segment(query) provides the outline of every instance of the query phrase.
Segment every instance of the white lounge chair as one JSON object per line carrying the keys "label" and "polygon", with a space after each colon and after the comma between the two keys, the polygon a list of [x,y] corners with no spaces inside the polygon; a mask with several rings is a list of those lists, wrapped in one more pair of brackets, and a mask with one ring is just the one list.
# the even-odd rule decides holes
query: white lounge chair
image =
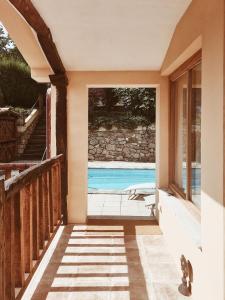
{"label": "white lounge chair", "polygon": [[128,188],[124,189],[124,191],[128,191],[130,196],[128,197],[134,196],[138,194],[148,195],[150,194],[154,194],[155,192],[155,184],[153,183],[139,183],[141,184],[137,184],[129,186]]}
{"label": "white lounge chair", "polygon": [[130,200],[134,198],[138,195],[146,195],[142,198],[144,198],[145,204],[145,208],[146,206],[149,210],[150,208],[150,214],[151,216],[155,216],[155,209],[156,205],[155,200],[155,189],[156,187],[154,183],[142,183],[140,184],[132,185],[125,189],[125,191],[129,191],[129,195],[128,199],[130,199]]}
{"label": "white lounge chair", "polygon": [[155,195],[151,195],[143,197],[145,198],[145,207],[146,207],[151,210],[150,214],[151,216],[155,216],[156,200],[155,202],[156,198],[155,200]]}

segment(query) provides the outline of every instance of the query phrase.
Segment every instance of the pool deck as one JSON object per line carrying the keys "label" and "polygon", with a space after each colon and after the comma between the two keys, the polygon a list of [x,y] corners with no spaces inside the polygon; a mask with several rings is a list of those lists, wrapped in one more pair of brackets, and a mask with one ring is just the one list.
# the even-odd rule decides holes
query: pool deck
{"label": "pool deck", "polygon": [[88,168],[103,168],[122,169],[155,169],[156,165],[155,163],[147,163],[133,162],[115,161],[89,161],[88,164]]}
{"label": "pool deck", "polygon": [[[137,218],[152,218],[150,209],[146,207],[147,202],[146,201],[146,195],[140,195],[135,197],[135,199],[128,199],[129,195],[113,194],[88,194],[88,217],[119,217],[130,218],[128,217]],[[153,195],[149,196],[155,198],[155,195]]]}

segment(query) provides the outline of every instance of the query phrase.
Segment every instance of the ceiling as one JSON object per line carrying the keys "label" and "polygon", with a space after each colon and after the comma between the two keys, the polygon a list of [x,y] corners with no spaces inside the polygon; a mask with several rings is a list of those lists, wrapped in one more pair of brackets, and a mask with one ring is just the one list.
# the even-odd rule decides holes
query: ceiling
{"label": "ceiling", "polygon": [[45,21],[51,32],[64,65],[67,70],[102,71],[127,70],[159,70],[162,64],[176,25],[191,2],[191,0],[68,0],[64,1],[60,0],[31,0]]}

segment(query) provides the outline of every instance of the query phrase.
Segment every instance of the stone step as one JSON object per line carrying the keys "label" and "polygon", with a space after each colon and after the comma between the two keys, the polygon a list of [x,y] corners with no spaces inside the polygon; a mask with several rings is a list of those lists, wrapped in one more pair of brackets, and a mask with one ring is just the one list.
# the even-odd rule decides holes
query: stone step
{"label": "stone step", "polygon": [[36,134],[32,134],[31,137],[32,138],[41,138],[45,139],[46,136],[43,134],[38,134],[40,133]]}
{"label": "stone step", "polygon": [[46,132],[46,128],[35,128],[33,132],[39,131],[42,132]]}
{"label": "stone step", "polygon": [[45,146],[41,145],[40,146],[34,145],[36,146],[28,145],[28,147],[26,147],[25,151],[28,152],[29,151],[33,152],[36,151],[40,152],[45,150]]}
{"label": "stone step", "polygon": [[30,160],[41,160],[42,157],[44,153],[46,146],[46,115],[44,111],[29,139],[23,154],[22,153],[21,159]]}
{"label": "stone step", "polygon": [[40,145],[44,147],[44,149],[46,145],[45,141],[41,140],[33,140],[28,143],[30,144],[27,144],[26,148],[30,146],[32,146],[32,148],[38,147]]}
{"label": "stone step", "polygon": [[41,160],[42,159],[42,155],[40,156],[41,155],[36,156],[32,155],[27,155],[25,154],[21,156],[20,159],[21,160]]}

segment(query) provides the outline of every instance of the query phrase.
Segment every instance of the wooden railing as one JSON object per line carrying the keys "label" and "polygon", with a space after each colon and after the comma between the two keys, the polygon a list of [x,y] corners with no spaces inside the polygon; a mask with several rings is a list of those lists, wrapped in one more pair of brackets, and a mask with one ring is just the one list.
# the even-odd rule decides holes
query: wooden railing
{"label": "wooden railing", "polygon": [[27,169],[5,181],[0,180],[0,300],[14,299],[21,296],[32,275],[58,227],[61,223],[61,166],[62,154],[54,158],[44,161]]}
{"label": "wooden railing", "polygon": [[6,180],[12,177],[13,177],[14,173],[19,173],[24,170],[29,168],[30,167],[35,165],[35,163],[0,163],[0,176],[4,176],[5,181]]}

